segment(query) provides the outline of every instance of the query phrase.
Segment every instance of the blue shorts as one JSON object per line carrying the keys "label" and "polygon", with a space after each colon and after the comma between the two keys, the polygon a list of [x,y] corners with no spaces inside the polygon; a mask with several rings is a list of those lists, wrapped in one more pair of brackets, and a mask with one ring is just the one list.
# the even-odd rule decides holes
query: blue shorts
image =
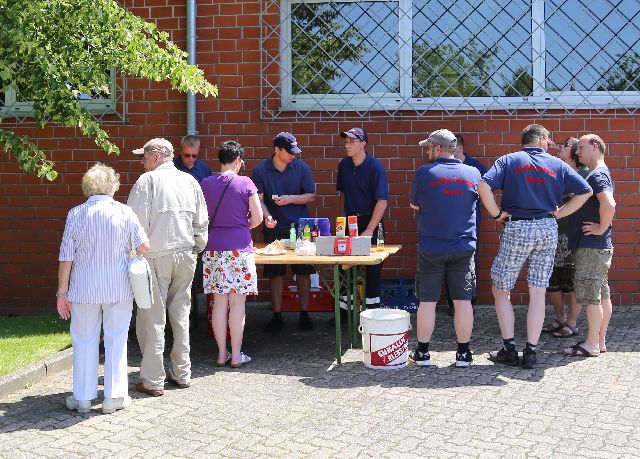
{"label": "blue shorts", "polygon": [[508,291],[513,289],[519,274],[525,262],[528,262],[528,273],[527,278],[529,287],[540,288],[547,288],[554,264],[554,260],[558,236],[556,219],[552,218],[546,218],[535,220],[508,221],[500,237],[499,250],[491,269],[491,275],[494,287],[499,290]]}

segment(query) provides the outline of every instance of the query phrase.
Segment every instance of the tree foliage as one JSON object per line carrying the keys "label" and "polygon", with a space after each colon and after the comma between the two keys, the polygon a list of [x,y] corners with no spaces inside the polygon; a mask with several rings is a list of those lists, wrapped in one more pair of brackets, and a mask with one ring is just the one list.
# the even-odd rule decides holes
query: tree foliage
{"label": "tree foliage", "polygon": [[[0,0],[0,93],[13,88],[21,100],[33,101],[33,115],[39,128],[50,122],[67,127],[78,127],[84,136],[93,138],[97,145],[109,153],[119,154],[119,148],[109,141],[107,134],[78,100],[80,94],[104,94],[110,91],[108,71],[115,68],[122,76],[158,81],[169,81],[174,89],[184,92],[190,91],[208,96],[217,96],[217,87],[209,83],[200,69],[186,63],[186,53],[172,43],[167,33],[159,31],[156,26],[130,13],[113,0]],[[9,154],[14,155],[23,170],[51,180],[57,177],[53,162],[27,137],[17,135],[9,129],[3,129],[0,118],[0,144]]]}
{"label": "tree foliage", "polygon": [[343,19],[343,14],[337,5],[317,3],[301,3],[296,5],[291,15],[292,37],[292,88],[293,94],[307,93],[314,94],[327,94],[336,92],[331,83],[343,74],[339,66],[343,62],[357,62],[367,50],[360,44],[365,40],[357,28],[348,26]]}
{"label": "tree foliage", "polygon": [[497,50],[489,48],[480,49],[473,39],[460,49],[450,44],[443,44],[433,47],[417,44],[413,46],[413,97],[479,97],[492,95],[491,84],[491,79],[495,66],[494,60]]}

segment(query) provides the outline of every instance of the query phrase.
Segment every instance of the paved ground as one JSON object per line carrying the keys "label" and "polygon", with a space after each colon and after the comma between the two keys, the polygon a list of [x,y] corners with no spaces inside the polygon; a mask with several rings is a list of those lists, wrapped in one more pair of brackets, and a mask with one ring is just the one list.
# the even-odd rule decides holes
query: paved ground
{"label": "paved ground", "polygon": [[[206,336],[203,324],[193,335],[193,386],[185,390],[167,388],[164,397],[152,398],[134,392],[139,354],[133,343],[130,350],[130,384],[134,403],[128,410],[102,416],[98,399],[89,415],[69,413],[63,406],[64,397],[70,393],[70,370],[0,400],[0,457],[463,457],[640,457],[640,307],[620,307],[615,310],[607,353],[597,358],[572,360],[557,353],[564,341],[544,336],[540,367],[533,371],[494,365],[487,360],[487,352],[497,347],[500,341],[493,307],[477,307],[473,349],[477,356],[471,369],[457,369],[451,366],[456,348],[450,318],[440,313],[431,353],[437,365],[431,368],[411,367],[391,373],[367,369],[361,364],[361,351],[350,351],[344,365],[332,367],[334,347],[331,330],[325,324],[328,315],[316,314],[316,330],[303,334],[296,329],[295,315],[286,315],[287,327],[276,338],[260,332],[269,317],[266,310],[250,311],[245,350],[255,361],[240,370],[215,368],[214,346]],[[519,307],[517,317],[520,331],[524,329],[524,310]]]}

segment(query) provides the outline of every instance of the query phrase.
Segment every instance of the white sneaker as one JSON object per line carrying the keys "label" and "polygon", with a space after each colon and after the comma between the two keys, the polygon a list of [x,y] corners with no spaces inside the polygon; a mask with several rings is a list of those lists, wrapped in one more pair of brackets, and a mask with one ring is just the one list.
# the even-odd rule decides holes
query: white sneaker
{"label": "white sneaker", "polygon": [[91,400],[76,400],[73,395],[66,397],[65,402],[66,408],[70,410],[75,410],[79,413],[89,413],[91,406]]}
{"label": "white sneaker", "polygon": [[239,368],[249,363],[253,359],[247,355],[243,353],[241,353],[241,358],[240,362],[234,363],[230,363],[231,368]]}
{"label": "white sneaker", "polygon": [[109,414],[113,413],[117,410],[125,409],[132,404],[132,400],[130,396],[124,396],[126,397],[114,398],[106,398],[103,400],[102,407],[103,414]]}

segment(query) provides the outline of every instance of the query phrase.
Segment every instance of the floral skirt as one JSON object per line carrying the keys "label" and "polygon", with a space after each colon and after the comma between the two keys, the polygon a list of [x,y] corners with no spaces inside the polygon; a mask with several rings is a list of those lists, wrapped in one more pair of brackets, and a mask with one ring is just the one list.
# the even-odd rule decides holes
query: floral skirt
{"label": "floral skirt", "polygon": [[257,286],[257,278],[254,252],[241,252],[235,251],[207,251],[203,252],[203,276],[204,292],[210,294],[224,294],[235,293],[249,295],[255,295],[258,293]]}

